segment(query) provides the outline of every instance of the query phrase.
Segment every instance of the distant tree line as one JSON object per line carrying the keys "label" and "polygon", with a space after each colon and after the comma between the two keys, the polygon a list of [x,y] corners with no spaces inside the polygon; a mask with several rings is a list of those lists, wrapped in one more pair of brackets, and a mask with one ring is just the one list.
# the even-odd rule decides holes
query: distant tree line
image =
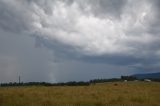
{"label": "distant tree line", "polygon": [[[121,78],[117,78],[105,79],[94,79],[89,81],[83,82],[85,81],[80,81],[78,82],[74,81],[66,82],[56,83],[40,82],[30,82],[22,83],[24,82],[16,83],[18,82],[3,83],[0,84],[1,87],[10,86],[87,86],[91,84],[101,83],[108,82],[112,82],[123,81],[127,80],[128,81],[132,81],[137,80],[137,78],[133,76],[121,76]],[[151,82],[152,81],[160,82],[160,79],[156,79],[150,78]],[[144,79],[141,79],[141,81],[144,81]]]}
{"label": "distant tree line", "polygon": [[122,81],[122,79],[118,78],[114,78],[110,79],[96,79],[90,80],[90,83],[98,83],[109,82],[113,82]]}
{"label": "distant tree line", "polygon": [[132,81],[137,80],[137,78],[133,76],[121,76],[122,81],[123,80]]}
{"label": "distant tree line", "polygon": [[85,82],[81,81],[80,82],[72,81],[70,82],[65,82],[65,83],[63,82],[59,83],[55,83],[41,82],[30,82],[22,83],[24,82],[19,83],[15,82],[5,83],[1,83],[0,85],[1,87],[10,86],[85,86],[89,85],[89,82]]}

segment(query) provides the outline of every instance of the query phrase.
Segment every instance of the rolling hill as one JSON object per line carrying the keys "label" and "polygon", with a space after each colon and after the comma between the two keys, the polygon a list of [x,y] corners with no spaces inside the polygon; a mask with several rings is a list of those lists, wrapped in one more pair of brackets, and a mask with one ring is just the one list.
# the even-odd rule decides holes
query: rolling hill
{"label": "rolling hill", "polygon": [[148,79],[146,78],[150,79],[148,78],[155,79],[160,79],[160,72],[156,72],[158,73],[149,73],[141,74],[137,74],[131,75],[137,78],[138,79]]}

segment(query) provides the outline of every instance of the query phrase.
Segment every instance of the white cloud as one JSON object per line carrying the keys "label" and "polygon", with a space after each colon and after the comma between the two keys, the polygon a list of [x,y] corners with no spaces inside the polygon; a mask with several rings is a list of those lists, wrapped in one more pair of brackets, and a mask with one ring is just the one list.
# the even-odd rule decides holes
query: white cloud
{"label": "white cloud", "polygon": [[[10,4],[12,4],[12,8],[16,7],[16,10],[20,10],[24,3],[27,8],[23,8],[23,11],[27,13],[22,16],[29,18],[26,23],[29,28],[29,33],[33,34],[38,33],[37,35],[43,38],[51,40],[57,40],[64,45],[68,45],[72,47],[77,51],[85,55],[94,55],[117,54],[124,54],[133,55],[137,54],[141,55],[139,52],[144,45],[150,45],[155,41],[160,40],[158,36],[153,38],[153,35],[147,32],[148,28],[154,19],[156,14],[152,5],[150,2],[142,0],[143,1],[134,1],[128,0],[124,6],[120,15],[120,18],[116,18],[110,14],[106,14],[103,18],[96,15],[92,11],[94,7],[91,5],[85,5],[81,9],[83,2],[78,2],[74,1],[73,3],[69,5],[63,1],[49,1],[50,5],[47,4],[47,1],[41,2],[43,1],[36,2],[34,1],[27,4],[24,2],[20,2],[16,4],[16,0]],[[49,9],[49,12],[45,11]],[[5,3],[8,4],[9,1]],[[88,3],[90,2],[85,2]]]}

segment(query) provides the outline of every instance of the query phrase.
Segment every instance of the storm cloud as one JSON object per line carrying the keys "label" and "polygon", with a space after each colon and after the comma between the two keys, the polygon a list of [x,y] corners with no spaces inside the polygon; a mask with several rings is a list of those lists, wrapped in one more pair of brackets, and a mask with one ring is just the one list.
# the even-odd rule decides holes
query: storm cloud
{"label": "storm cloud", "polygon": [[159,22],[160,14],[159,12],[160,8],[160,4],[159,0],[105,0],[57,0],[26,0],[22,1],[16,0],[0,0],[0,50],[0,81],[8,81],[8,76],[13,80],[19,74],[26,77],[24,77],[24,81],[58,81],[81,80],[87,80],[98,77],[116,77],[122,74],[131,74],[135,73],[159,71],[160,67],[160,20]]}

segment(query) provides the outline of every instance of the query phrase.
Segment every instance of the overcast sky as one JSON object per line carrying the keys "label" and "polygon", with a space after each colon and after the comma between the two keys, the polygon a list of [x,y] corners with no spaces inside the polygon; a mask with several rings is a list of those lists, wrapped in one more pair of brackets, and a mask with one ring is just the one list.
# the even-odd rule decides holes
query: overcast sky
{"label": "overcast sky", "polygon": [[18,77],[20,74],[22,82],[33,81],[60,82],[63,81],[78,81],[82,80],[84,81],[96,78],[108,78],[119,77],[122,75],[128,75],[138,73],[160,72],[160,4],[160,0],[0,0],[0,82],[8,82],[12,81],[14,82],[18,81]]}

